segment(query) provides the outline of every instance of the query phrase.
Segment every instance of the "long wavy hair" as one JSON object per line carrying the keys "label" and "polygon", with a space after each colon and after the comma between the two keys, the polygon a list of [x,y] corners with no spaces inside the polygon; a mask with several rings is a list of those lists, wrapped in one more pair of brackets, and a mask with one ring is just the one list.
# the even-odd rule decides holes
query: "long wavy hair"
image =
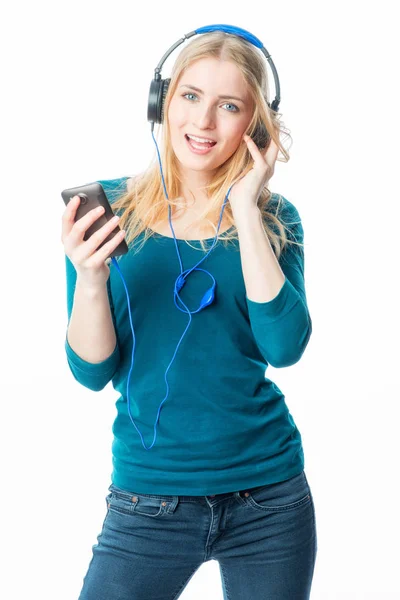
{"label": "long wavy hair", "polygon": [[[142,245],[155,233],[151,228],[155,223],[168,221],[168,202],[171,206],[171,219],[175,210],[187,206],[186,200],[179,197],[181,181],[177,159],[171,144],[170,131],[167,117],[170,101],[185,70],[196,61],[209,57],[232,62],[241,70],[255,105],[253,116],[246,131],[251,137],[259,124],[263,123],[270,137],[277,145],[284,158],[280,162],[288,162],[289,154],[280,141],[281,131],[292,139],[280,119],[281,114],[272,110],[266,102],[270,102],[268,80],[265,57],[249,42],[235,35],[218,31],[196,36],[182,49],[173,66],[168,91],[165,99],[163,123],[159,125],[155,135],[162,131],[162,144],[160,156],[169,201],[165,194],[156,152],[147,169],[132,177],[132,185],[122,191],[113,203],[113,208],[120,217],[119,226],[126,231],[125,240],[132,249],[143,231]],[[206,220],[216,233],[218,218],[227,192],[232,183],[252,169],[253,159],[245,144],[239,144],[238,148],[224,163],[219,166],[210,182],[204,187],[210,200],[203,212],[189,225],[203,227]],[[271,192],[266,185],[257,200],[266,233],[278,259],[287,243],[304,245],[288,239],[285,230],[289,224],[282,219],[285,198]],[[223,214],[230,227],[217,237],[225,242],[239,239],[228,197]],[[201,239],[200,250],[207,250],[205,242]]]}

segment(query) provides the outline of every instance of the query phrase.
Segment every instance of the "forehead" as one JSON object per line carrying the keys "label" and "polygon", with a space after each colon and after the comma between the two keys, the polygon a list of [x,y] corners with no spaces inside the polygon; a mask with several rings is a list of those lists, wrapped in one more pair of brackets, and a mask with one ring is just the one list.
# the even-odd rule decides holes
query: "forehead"
{"label": "forehead", "polygon": [[233,62],[229,61],[212,58],[204,58],[197,61],[188,67],[181,76],[178,85],[188,84],[197,86],[206,93],[211,95],[228,94],[238,95],[245,100],[250,98],[247,84],[240,70]]}

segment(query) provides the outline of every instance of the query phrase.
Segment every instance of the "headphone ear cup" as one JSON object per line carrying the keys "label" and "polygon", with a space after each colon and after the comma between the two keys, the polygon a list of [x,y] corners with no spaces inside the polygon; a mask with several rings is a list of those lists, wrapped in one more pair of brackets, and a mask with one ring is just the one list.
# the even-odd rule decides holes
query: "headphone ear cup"
{"label": "headphone ear cup", "polygon": [[263,122],[259,122],[252,136],[251,136],[253,140],[257,146],[260,150],[266,148],[270,141],[270,136]]}
{"label": "headphone ear cup", "polygon": [[163,80],[152,80],[150,86],[148,102],[148,108],[147,117],[148,121],[155,123],[162,123],[163,117],[163,109],[165,98],[166,97],[170,81],[170,78]]}
{"label": "headphone ear cup", "polygon": [[158,99],[159,97],[162,84],[162,80],[154,80],[154,78],[151,82],[150,87],[148,101],[148,107],[147,118],[149,122],[158,123],[157,114]]}
{"label": "headphone ear cup", "polygon": [[167,78],[167,79],[163,80],[162,93],[160,103],[160,113],[159,111],[160,117],[160,123],[163,123],[164,119],[164,111],[165,99],[167,95],[168,90],[171,79]]}

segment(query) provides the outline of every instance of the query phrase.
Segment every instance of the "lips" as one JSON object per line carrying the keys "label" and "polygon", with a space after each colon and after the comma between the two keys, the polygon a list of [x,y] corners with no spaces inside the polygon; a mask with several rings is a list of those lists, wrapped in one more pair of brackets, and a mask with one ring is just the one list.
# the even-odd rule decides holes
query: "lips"
{"label": "lips", "polygon": [[192,138],[188,138],[190,137],[188,136],[193,134],[185,134],[187,141],[192,141],[195,143],[208,143],[210,139],[211,143],[212,142],[208,147],[212,147],[213,146],[217,143],[215,140],[211,140],[211,138],[203,138],[200,136],[194,136],[197,137],[200,139],[204,140],[204,142],[199,142],[196,140]]}
{"label": "lips", "polygon": [[188,148],[192,154],[193,153],[197,155],[204,155],[212,152],[216,144],[217,143],[211,144],[203,144],[201,145],[192,140],[186,135],[185,134],[185,138]]}

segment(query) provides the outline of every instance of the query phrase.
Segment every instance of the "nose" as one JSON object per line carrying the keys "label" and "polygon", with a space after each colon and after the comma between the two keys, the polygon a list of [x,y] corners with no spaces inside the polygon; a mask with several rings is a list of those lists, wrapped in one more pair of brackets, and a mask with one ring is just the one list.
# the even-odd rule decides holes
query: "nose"
{"label": "nose", "polygon": [[215,127],[213,110],[212,107],[205,107],[201,108],[199,107],[196,112],[194,118],[194,126],[199,129],[214,129]]}

